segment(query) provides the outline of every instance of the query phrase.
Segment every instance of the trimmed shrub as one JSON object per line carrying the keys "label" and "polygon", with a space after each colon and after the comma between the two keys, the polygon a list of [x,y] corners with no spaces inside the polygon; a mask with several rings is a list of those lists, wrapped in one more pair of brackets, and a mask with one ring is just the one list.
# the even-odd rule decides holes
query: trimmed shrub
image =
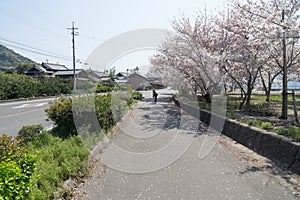
{"label": "trimmed shrub", "polygon": [[103,93],[112,92],[114,90],[115,86],[115,84],[111,81],[103,81],[105,82],[100,82],[97,84],[96,91],[94,92],[99,93]]}
{"label": "trimmed shrub", "polygon": [[67,94],[71,93],[71,87],[65,80],[58,78],[48,77],[44,77],[37,79],[22,74],[10,73],[4,73],[0,72],[0,99],[7,99],[24,98],[38,96],[47,95],[47,96],[51,95],[62,94]]}
{"label": "trimmed shrub", "polygon": [[66,98],[62,97],[57,100],[55,100],[51,102],[49,108],[45,109],[45,111],[49,119],[51,119],[57,125],[53,130],[52,132],[53,134],[63,138],[66,138],[70,136],[75,135],[77,134],[76,129],[74,122],[72,110],[72,99],[70,98]]}
{"label": "trimmed shrub", "polygon": [[42,132],[43,128],[43,126],[39,124],[37,125],[29,125],[23,126],[19,132],[18,131],[18,136],[25,142],[27,142],[31,140],[33,136]]}

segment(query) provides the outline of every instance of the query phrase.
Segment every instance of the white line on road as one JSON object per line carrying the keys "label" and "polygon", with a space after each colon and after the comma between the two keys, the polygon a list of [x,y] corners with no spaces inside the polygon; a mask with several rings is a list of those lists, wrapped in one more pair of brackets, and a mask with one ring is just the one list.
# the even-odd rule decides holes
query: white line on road
{"label": "white line on road", "polygon": [[37,107],[41,107],[49,103],[47,102],[43,102],[45,103],[33,104],[23,104],[19,106],[13,107],[11,108],[14,109],[24,108],[27,107],[25,108]]}
{"label": "white line on road", "polygon": [[0,107],[2,106],[17,105],[23,104],[26,103],[33,103],[44,102],[48,102],[53,100],[56,98],[49,98],[45,99],[42,99],[32,100],[16,101],[14,102],[0,103]]}
{"label": "white line on road", "polygon": [[17,109],[26,107],[31,104],[22,104],[22,105],[14,107],[11,108],[13,109]]}

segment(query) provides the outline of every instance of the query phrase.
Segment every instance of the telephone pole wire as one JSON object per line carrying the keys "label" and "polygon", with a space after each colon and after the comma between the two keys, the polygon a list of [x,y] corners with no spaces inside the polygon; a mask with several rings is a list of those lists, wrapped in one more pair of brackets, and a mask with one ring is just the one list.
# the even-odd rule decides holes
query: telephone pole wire
{"label": "telephone pole wire", "polygon": [[72,26],[71,28],[67,28],[67,29],[73,31],[71,32],[72,36],[72,41],[73,57],[73,93],[76,93],[76,68],[75,64],[76,66],[75,53],[75,36],[79,35],[77,34],[79,33],[74,31],[79,29],[77,28],[75,28],[74,23],[75,22],[72,22]]}

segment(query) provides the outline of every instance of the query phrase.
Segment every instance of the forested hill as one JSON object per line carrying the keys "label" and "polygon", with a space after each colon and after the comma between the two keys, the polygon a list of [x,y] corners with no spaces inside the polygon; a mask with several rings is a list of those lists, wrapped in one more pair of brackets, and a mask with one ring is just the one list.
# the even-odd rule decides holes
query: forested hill
{"label": "forested hill", "polygon": [[33,61],[28,58],[21,55],[6,47],[0,44],[0,68],[1,66],[3,67],[18,66],[18,64],[27,64],[35,62]]}

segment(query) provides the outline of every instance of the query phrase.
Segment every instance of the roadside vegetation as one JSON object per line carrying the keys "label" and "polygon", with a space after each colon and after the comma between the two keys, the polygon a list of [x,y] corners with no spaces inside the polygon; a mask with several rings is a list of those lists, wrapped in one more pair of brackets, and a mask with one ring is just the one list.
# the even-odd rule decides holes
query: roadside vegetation
{"label": "roadside vegetation", "polygon": [[[61,98],[52,102],[50,106],[46,111],[49,118],[55,122],[56,127],[50,131],[43,131],[42,125],[36,125],[24,126],[19,132],[17,137],[10,137],[4,134],[0,138],[0,199],[26,199],[39,200],[61,198],[66,199],[70,199],[72,195],[71,190],[64,187],[63,184],[66,180],[79,181],[89,173],[89,152],[111,129],[122,117],[126,113],[130,106],[143,97],[137,92],[124,94],[124,92],[117,95],[109,94],[79,97],[75,100],[71,98]],[[97,119],[101,129],[97,129],[85,118],[92,112],[96,113]],[[83,129],[78,131],[75,126],[73,112],[77,112],[79,120],[85,119]],[[95,103],[94,107],[85,104],[91,100]],[[75,104],[76,108],[72,108]]]}
{"label": "roadside vegetation", "polygon": [[[292,98],[293,97],[289,96],[288,101],[288,120],[283,120],[279,118],[281,110],[281,106],[282,98],[280,94],[271,94],[269,101],[267,103],[264,95],[252,94],[251,104],[240,109],[239,108],[240,101],[243,101],[239,94],[230,93],[226,95],[227,103],[226,117],[253,126],[288,137],[296,141],[300,142],[300,129],[299,125],[295,120],[293,106]],[[198,100],[191,100],[184,97],[179,94],[180,99],[187,103],[197,106],[202,109],[211,111],[211,103],[207,103],[204,98],[198,98]],[[298,114],[300,110],[300,101],[297,101]],[[300,100],[300,95],[296,95],[296,99]]]}
{"label": "roadside vegetation", "polygon": [[33,78],[25,75],[13,73],[6,73],[0,72],[0,100],[23,98],[42,96],[52,96],[58,94],[67,94],[71,93],[72,86],[66,81],[59,78],[49,77],[42,77],[38,79]]}

